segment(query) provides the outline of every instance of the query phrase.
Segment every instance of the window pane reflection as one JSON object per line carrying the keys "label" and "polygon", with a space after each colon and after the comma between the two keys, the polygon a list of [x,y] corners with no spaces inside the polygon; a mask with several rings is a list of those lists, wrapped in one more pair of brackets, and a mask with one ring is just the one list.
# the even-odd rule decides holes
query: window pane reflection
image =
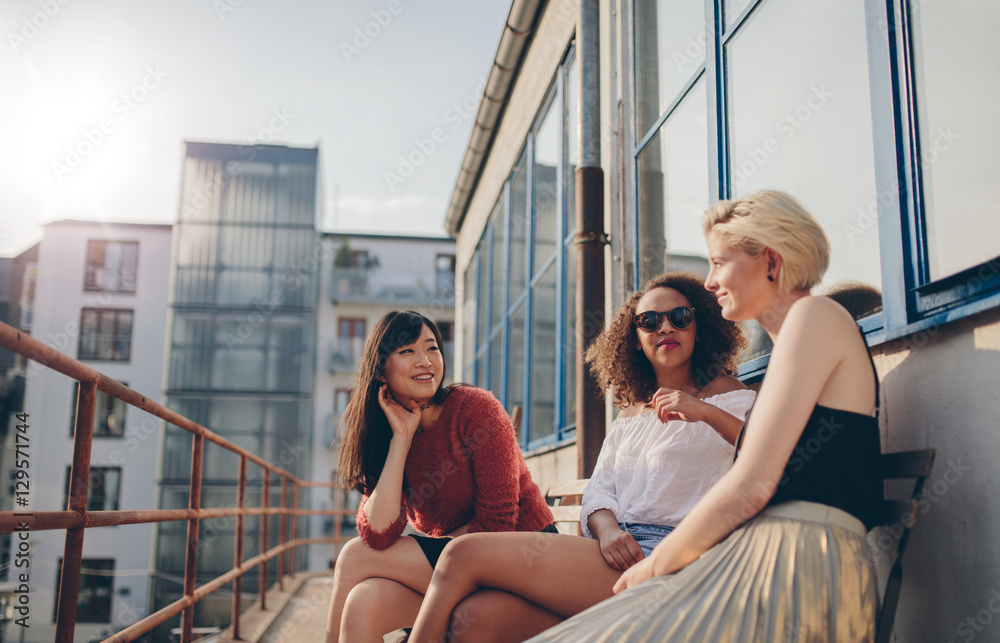
{"label": "window pane reflection", "polygon": [[513,414],[514,406],[524,406],[524,376],[525,314],[526,306],[523,302],[511,316],[509,326],[509,347],[508,354],[509,358],[507,388],[507,403],[506,407],[509,414]]}
{"label": "window pane reflection", "polygon": [[534,213],[534,272],[555,252],[558,220],[558,168],[562,154],[562,147],[560,137],[560,126],[561,106],[560,95],[557,93],[535,137],[534,152],[535,162],[533,167],[534,175],[534,193],[533,197]]}
{"label": "window pane reflection", "polygon": [[636,132],[637,140],[643,139],[649,129],[675,99],[677,95],[704,62],[706,41],[705,18],[705,6],[703,0],[637,0],[635,7],[635,40]]}
{"label": "window pane reflection", "polygon": [[525,243],[527,231],[528,216],[526,211],[527,203],[527,177],[523,162],[512,177],[510,190],[511,206],[510,210],[511,222],[510,228],[509,297],[509,304],[513,305],[517,297],[525,291],[526,259],[526,248]]}
{"label": "window pane reflection", "polygon": [[[728,46],[731,190],[736,198],[766,188],[782,189],[796,197],[822,224],[832,245],[830,267],[820,289],[850,280],[881,289],[877,214],[864,4],[863,0],[847,0],[835,3],[801,3],[790,0],[769,0],[735,36]],[[764,355],[769,349],[761,339],[745,357]]]}
{"label": "window pane reflection", "polygon": [[533,292],[531,330],[532,338],[530,422],[531,441],[535,441],[553,435],[555,428],[555,397],[556,387],[555,376],[556,348],[556,265],[552,264],[534,287]]}
{"label": "window pane reflection", "polygon": [[931,279],[937,280],[996,257],[1000,252],[1000,217],[991,214],[1000,192],[996,179],[998,168],[995,151],[1000,147],[1000,133],[995,114],[1000,95],[1000,44],[992,35],[1000,21],[1000,5],[994,0],[954,0],[945,3],[911,2],[913,52],[923,181],[923,192]]}
{"label": "window pane reflection", "polygon": [[707,275],[706,247],[701,228],[701,216],[709,203],[706,83],[704,78],[698,81],[664,125],[637,157],[639,200],[640,283],[666,270],[688,269]]}

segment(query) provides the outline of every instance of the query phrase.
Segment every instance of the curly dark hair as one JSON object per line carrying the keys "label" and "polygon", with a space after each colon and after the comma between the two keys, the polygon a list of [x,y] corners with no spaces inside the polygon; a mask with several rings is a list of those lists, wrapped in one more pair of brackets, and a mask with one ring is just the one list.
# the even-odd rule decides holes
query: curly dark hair
{"label": "curly dark hair", "polygon": [[594,340],[585,353],[585,360],[602,390],[610,388],[616,405],[622,408],[647,403],[657,389],[656,378],[652,365],[640,347],[634,320],[638,301],[648,292],[657,288],[671,288],[684,295],[695,309],[696,341],[691,360],[696,385],[701,388],[722,374],[735,374],[738,354],[748,344],[741,329],[735,322],[724,319],[714,295],[704,288],[702,279],[692,272],[668,272],[654,277],[622,304],[607,328]]}

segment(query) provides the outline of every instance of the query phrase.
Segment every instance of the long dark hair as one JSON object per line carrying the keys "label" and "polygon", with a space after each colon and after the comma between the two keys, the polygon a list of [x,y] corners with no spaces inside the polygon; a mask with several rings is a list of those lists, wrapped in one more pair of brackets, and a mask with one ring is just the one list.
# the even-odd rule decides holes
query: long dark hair
{"label": "long dark hair", "polygon": [[346,488],[364,492],[372,490],[378,480],[385,462],[392,433],[387,419],[378,402],[378,390],[382,383],[379,378],[384,372],[387,358],[395,351],[417,341],[425,325],[430,329],[442,353],[443,369],[439,386],[432,400],[436,404],[441,404],[452,388],[443,386],[448,365],[444,362],[442,335],[435,323],[417,312],[409,311],[395,311],[386,314],[375,324],[366,341],[355,383],[342,418],[338,477]]}
{"label": "long dark hair", "polygon": [[647,293],[657,288],[670,288],[684,295],[695,309],[696,341],[691,360],[696,385],[701,388],[720,375],[735,374],[738,354],[747,344],[740,328],[736,323],[723,318],[720,307],[713,294],[705,289],[702,281],[696,274],[688,272],[668,272],[654,277],[623,303],[607,328],[594,340],[585,353],[585,359],[602,390],[610,388],[616,405],[622,407],[643,404],[649,401],[657,389],[656,376],[652,365],[639,346],[634,319],[638,302]]}

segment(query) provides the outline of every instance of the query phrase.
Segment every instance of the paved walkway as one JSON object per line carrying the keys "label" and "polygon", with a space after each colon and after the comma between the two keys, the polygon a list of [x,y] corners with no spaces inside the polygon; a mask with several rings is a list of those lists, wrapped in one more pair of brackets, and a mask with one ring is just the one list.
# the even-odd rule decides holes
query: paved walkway
{"label": "paved walkway", "polygon": [[278,616],[258,640],[262,643],[322,642],[325,638],[327,618],[333,583],[332,573],[325,574],[307,579],[290,599]]}

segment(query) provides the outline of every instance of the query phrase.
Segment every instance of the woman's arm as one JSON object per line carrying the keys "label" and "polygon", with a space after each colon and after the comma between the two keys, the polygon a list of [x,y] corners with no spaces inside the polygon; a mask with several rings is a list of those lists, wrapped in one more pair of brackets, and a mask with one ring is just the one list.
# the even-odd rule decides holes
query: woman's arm
{"label": "woman's arm", "polygon": [[386,385],[381,385],[378,395],[379,403],[392,429],[392,436],[384,465],[378,481],[361,508],[370,528],[377,532],[385,531],[394,525],[399,519],[403,502],[402,492],[405,464],[412,439],[419,425],[420,416],[417,410],[416,402],[411,401],[412,409],[406,410],[388,394]]}
{"label": "woman's arm", "polygon": [[[684,567],[726,537],[738,526],[761,511],[774,494],[788,460],[815,406],[828,386],[831,377],[850,351],[864,351],[863,343],[853,321],[843,309],[825,298],[806,297],[794,304],[787,315],[772,352],[767,374],[761,388],[739,457],[731,469],[703,498],[649,557],[625,573],[616,586],[616,592],[655,576],[672,573]],[[855,377],[858,392],[870,385]]]}

